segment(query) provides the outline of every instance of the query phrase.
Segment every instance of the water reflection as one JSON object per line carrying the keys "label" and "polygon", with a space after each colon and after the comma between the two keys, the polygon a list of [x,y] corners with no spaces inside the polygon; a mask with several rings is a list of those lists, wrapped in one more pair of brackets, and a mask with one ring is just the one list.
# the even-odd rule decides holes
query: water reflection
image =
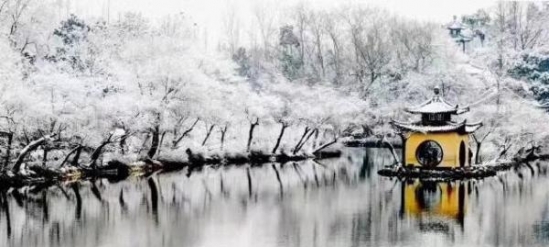
{"label": "water reflection", "polygon": [[490,179],[463,183],[451,182],[400,181],[377,176],[377,168],[393,161],[390,152],[382,149],[350,149],[344,156],[338,159],[257,166],[211,167],[190,173],[186,170],[132,178],[119,182],[102,180],[35,187],[0,189],[0,246],[327,246],[473,246],[477,245],[500,246],[546,246],[549,242],[549,181],[542,169],[547,164],[537,164],[515,171]]}
{"label": "water reflection", "polygon": [[449,235],[451,231],[462,230],[464,225],[464,219],[466,195],[466,184],[462,182],[440,182],[412,180],[414,181],[403,182],[401,191],[402,197],[403,212],[408,215],[420,219],[419,228],[422,231],[439,231]]}

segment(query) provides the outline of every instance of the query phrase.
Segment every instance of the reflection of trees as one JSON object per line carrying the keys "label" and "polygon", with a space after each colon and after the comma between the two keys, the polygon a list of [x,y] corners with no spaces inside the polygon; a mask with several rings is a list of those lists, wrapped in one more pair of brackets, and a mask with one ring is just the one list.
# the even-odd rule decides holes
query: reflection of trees
{"label": "reflection of trees", "polygon": [[150,189],[151,195],[151,204],[153,217],[155,218],[155,222],[158,223],[158,216],[157,218],[158,212],[158,190],[155,182],[153,178],[154,177],[151,177],[147,179],[147,182]]}
{"label": "reflection of trees", "polygon": [[[158,221],[167,223],[164,228],[154,227],[155,219],[147,216],[146,208],[150,207],[157,211],[163,205],[157,200],[152,199],[148,205],[139,205],[139,196],[149,192],[141,190],[139,186],[135,186],[131,183],[122,183],[99,187],[89,182],[74,183],[60,187],[65,191],[55,186],[44,188],[40,191],[32,192],[30,188],[22,188],[8,191],[3,191],[0,195],[0,222],[8,224],[0,226],[0,246],[97,246],[107,243],[120,243],[127,246],[132,238],[141,243],[162,243],[162,239],[172,239],[171,235],[175,236],[175,240],[187,239],[189,243],[193,242],[195,230],[185,230],[191,222],[183,219],[182,214],[166,215],[159,217]],[[125,195],[120,192],[124,188],[132,192]],[[171,211],[180,210],[179,205],[173,205]],[[121,210],[126,210],[128,214],[120,214]],[[70,192],[65,196],[67,186]],[[157,199],[159,192],[154,193]],[[150,185],[150,179],[145,182]],[[183,233],[178,232],[183,229]]]}
{"label": "reflection of trees", "polygon": [[82,208],[82,199],[80,195],[79,186],[79,184],[77,183],[73,183],[71,187],[74,192],[76,201],[76,209],[75,216],[76,220],[79,220],[81,218]]}
{"label": "reflection of trees", "polygon": [[[25,188],[6,190],[0,193],[0,246],[41,246],[47,243],[52,246],[68,246],[129,245],[133,243],[170,246],[203,244],[215,246],[228,243],[215,241],[237,241],[229,243],[238,245],[242,239],[233,240],[233,236],[244,233],[244,237],[265,245],[302,246],[368,246],[379,245],[426,244],[430,237],[425,237],[435,230],[445,244],[503,245],[547,243],[549,208],[547,203],[549,180],[543,175],[534,175],[525,167],[520,174],[512,172],[498,178],[468,182],[467,189],[460,189],[460,183],[424,183],[411,191],[420,214],[415,215],[406,210],[403,203],[406,199],[401,191],[414,184],[378,177],[375,171],[381,166],[392,161],[392,155],[381,150],[359,151],[341,159],[289,164],[277,166],[280,182],[271,166],[254,167],[252,174],[254,186],[253,197],[249,198],[245,166],[219,169],[205,169],[186,178],[185,171],[152,175],[146,178],[135,178],[110,184],[105,180],[91,181],[39,188]],[[457,204],[456,212],[465,212],[448,218],[437,211],[438,196],[450,194],[465,198],[464,204]],[[284,187],[283,199],[280,194],[281,183]],[[316,187],[315,172],[319,183]]]}
{"label": "reflection of trees", "polygon": [[7,198],[6,191],[1,191],[0,194],[1,204],[1,208],[4,213],[5,213],[6,229],[6,233],[7,239],[10,239],[11,235],[12,235],[11,218],[10,214],[9,203]]}

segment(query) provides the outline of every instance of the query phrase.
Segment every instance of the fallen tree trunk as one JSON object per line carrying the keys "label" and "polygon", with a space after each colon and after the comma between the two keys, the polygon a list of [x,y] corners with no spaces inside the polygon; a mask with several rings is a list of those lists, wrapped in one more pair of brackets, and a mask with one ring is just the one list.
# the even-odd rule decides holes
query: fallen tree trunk
{"label": "fallen tree trunk", "polygon": [[49,139],[50,139],[57,135],[54,133],[47,136],[45,136],[34,141],[33,141],[23,148],[23,149],[16,160],[12,169],[13,172],[17,174],[20,169],[21,165],[26,157],[29,153],[37,148],[44,143]]}
{"label": "fallen tree trunk", "polygon": [[332,141],[321,146],[314,151],[313,152],[314,155],[316,155],[321,151],[326,148],[336,143],[337,143],[338,139],[336,135],[334,135],[334,137],[333,141]]}

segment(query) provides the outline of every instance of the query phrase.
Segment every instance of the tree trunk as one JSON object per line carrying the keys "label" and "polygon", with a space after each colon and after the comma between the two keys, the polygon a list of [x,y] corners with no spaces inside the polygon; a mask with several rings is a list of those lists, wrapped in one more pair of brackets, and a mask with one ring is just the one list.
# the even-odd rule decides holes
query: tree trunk
{"label": "tree trunk", "polygon": [[306,126],[303,134],[300,139],[296,145],[293,150],[294,155],[297,151],[296,151],[301,144],[304,139],[309,132],[310,130],[311,129],[307,126]]}
{"label": "tree trunk", "polygon": [[212,124],[208,129],[207,127],[207,132],[205,137],[201,145],[203,146],[205,145],[213,130],[215,126],[215,124]]}
{"label": "tree trunk", "polygon": [[314,135],[313,146],[312,145],[313,149],[315,149],[318,143],[319,131],[317,130]]}
{"label": "tree trunk", "polygon": [[11,152],[11,148],[13,136],[13,133],[7,133],[8,139],[7,149],[5,159],[3,168],[1,169],[0,170],[4,170],[3,169],[8,167],[9,165],[10,158]]}
{"label": "tree trunk", "polygon": [[481,144],[482,144],[481,142],[477,142],[476,144],[477,148],[476,146],[475,157],[475,163],[477,164],[481,164],[482,161],[480,156]]}
{"label": "tree trunk", "polygon": [[74,154],[78,152],[78,150],[81,150],[82,146],[78,145],[80,146],[78,146],[73,149],[65,156],[64,160],[60,163],[59,168],[63,167],[68,161],[68,160],[72,154]]}
{"label": "tree trunk", "polygon": [[318,132],[318,128],[317,130],[316,128],[310,132],[309,133],[307,136],[296,149],[295,148],[293,154],[295,154],[301,150],[304,145],[305,145],[312,135],[316,132]]}
{"label": "tree trunk", "polygon": [[160,126],[158,125],[156,125],[152,131],[152,137],[151,146],[148,152],[147,153],[147,157],[152,159],[154,157],[158,150],[160,141],[160,132],[159,130]]}
{"label": "tree trunk", "polygon": [[226,133],[228,129],[228,124],[227,124],[220,130],[221,134],[220,141],[221,142],[220,147],[221,150],[223,150],[224,146],[225,136],[226,138]]}
{"label": "tree trunk", "polygon": [[[396,164],[401,164],[397,154],[394,147],[390,142],[386,140],[385,136],[382,138],[382,142],[386,144],[389,148],[392,154]],[[403,159],[405,158],[404,156]]]}
{"label": "tree trunk", "polygon": [[141,155],[141,153],[145,148],[146,144],[148,141],[150,137],[150,133],[146,133],[145,136],[145,137],[141,146],[138,151],[138,155]]}
{"label": "tree trunk", "polygon": [[284,134],[285,130],[288,126],[286,124],[282,123],[282,125],[280,133],[278,137],[275,145],[272,151],[272,154],[275,154],[280,144],[282,138]]}
{"label": "tree trunk", "polygon": [[125,134],[120,138],[119,142],[120,154],[124,155],[125,153],[125,148],[127,139],[130,135],[131,134],[126,132],[126,134]]}
{"label": "tree trunk", "polygon": [[23,149],[16,160],[16,161],[13,168],[14,173],[18,173],[23,162],[27,155],[41,145],[48,139],[52,138],[57,134],[50,134],[49,136],[45,136],[34,141],[33,141],[23,148]]}
{"label": "tree trunk", "polygon": [[48,150],[49,149],[45,146],[43,146],[43,153],[42,166],[45,167],[47,162]]}
{"label": "tree trunk", "polygon": [[165,130],[164,132],[162,132],[160,140],[158,149],[157,154],[157,155],[161,155],[160,154],[162,147],[164,139],[166,132]]}
{"label": "tree trunk", "polygon": [[312,153],[316,155],[319,153],[319,152],[328,147],[336,143],[337,142],[337,138],[338,137],[334,136],[334,140],[321,146]]}
{"label": "tree trunk", "polygon": [[79,161],[80,156],[83,149],[83,146],[79,146],[76,151],[76,154],[75,154],[71,163],[72,166],[74,167],[78,167]]}
{"label": "tree trunk", "polygon": [[252,140],[253,140],[253,134],[254,130],[259,123],[257,118],[256,121],[250,124],[249,134],[247,144],[247,152],[250,152]]}
{"label": "tree trunk", "polygon": [[180,135],[182,136],[176,137],[174,136],[175,139],[172,142],[172,148],[175,149],[185,136],[187,136],[194,128],[199,121],[201,119],[197,118],[195,122],[186,130]]}
{"label": "tree trunk", "polygon": [[122,138],[121,138],[119,142],[120,154],[124,155],[125,153],[125,143],[126,141],[124,137]]}
{"label": "tree trunk", "polygon": [[109,135],[105,141],[96,148],[90,157],[90,162],[89,166],[94,169],[98,168],[97,167],[96,163],[102,152],[102,149],[109,143],[112,137],[112,134],[109,134]]}

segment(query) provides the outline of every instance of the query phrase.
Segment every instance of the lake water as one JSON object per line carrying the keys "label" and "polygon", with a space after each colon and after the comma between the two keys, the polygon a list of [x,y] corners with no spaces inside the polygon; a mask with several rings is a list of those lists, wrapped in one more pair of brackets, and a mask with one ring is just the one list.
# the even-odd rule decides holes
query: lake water
{"label": "lake water", "polygon": [[0,203],[0,246],[216,246],[325,246],[329,247],[352,246],[549,246],[549,179],[546,174],[545,164],[536,164],[480,181],[436,183],[405,182],[378,176],[377,169],[394,161],[387,149],[347,149],[342,158],[273,165],[279,173],[280,184],[272,164],[250,167],[251,191],[247,177],[247,166],[215,168],[209,168],[189,174],[186,170],[115,182],[103,180],[57,185],[46,188],[25,188],[2,192]]}

